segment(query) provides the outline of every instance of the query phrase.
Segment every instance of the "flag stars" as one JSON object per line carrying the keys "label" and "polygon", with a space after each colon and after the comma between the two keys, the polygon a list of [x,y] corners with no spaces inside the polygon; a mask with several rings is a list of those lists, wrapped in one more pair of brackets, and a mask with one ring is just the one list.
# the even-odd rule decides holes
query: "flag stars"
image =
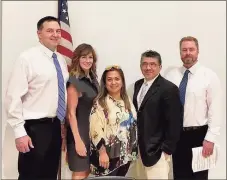
{"label": "flag stars", "polygon": [[66,9],[63,9],[62,12],[65,13],[67,12]]}

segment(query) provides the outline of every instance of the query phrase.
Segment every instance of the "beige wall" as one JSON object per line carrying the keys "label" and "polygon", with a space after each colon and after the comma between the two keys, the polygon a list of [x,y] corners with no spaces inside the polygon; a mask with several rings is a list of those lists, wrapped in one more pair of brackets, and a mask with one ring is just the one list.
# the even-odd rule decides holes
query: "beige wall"
{"label": "beige wall", "polygon": [[[226,2],[172,2],[154,2],[150,1],[138,2],[122,2],[118,1],[114,2],[69,1],[69,12],[72,34],[74,43],[74,47],[83,42],[90,43],[96,48],[99,60],[98,65],[98,75],[100,76],[105,66],[112,64],[117,64],[121,65],[125,73],[127,85],[130,88],[136,79],[142,77],[139,68],[139,60],[141,52],[151,48],[161,53],[163,60],[163,74],[169,67],[181,65],[181,61],[179,55],[178,42],[182,36],[191,35],[198,38],[200,45],[200,52],[199,61],[214,70],[220,78],[223,85],[223,91],[226,92]],[[3,47],[2,58],[2,83],[3,101],[7,83],[14,61],[22,51],[36,44],[37,40],[36,33],[36,23],[42,17],[48,15],[57,15],[57,1],[3,1],[2,31],[2,43]],[[13,134],[11,129],[7,126],[3,150],[4,170],[5,178],[17,178],[17,152],[15,148]],[[221,145],[221,156],[217,168],[211,171],[210,178],[226,178],[226,136],[225,115],[223,112],[223,127],[219,141]],[[5,113],[2,114],[3,130],[3,139],[4,137],[4,125],[6,121]],[[226,97],[223,97],[223,104],[220,108],[226,109]]]}

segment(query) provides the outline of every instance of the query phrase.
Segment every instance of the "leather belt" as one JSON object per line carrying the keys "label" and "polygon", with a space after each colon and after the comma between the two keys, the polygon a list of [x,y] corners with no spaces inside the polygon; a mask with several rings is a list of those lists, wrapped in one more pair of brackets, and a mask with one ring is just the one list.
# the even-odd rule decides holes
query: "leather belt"
{"label": "leather belt", "polygon": [[207,127],[207,125],[203,125],[205,126],[195,126],[187,127],[183,127],[183,131],[191,131],[203,128]]}
{"label": "leather belt", "polygon": [[51,118],[42,118],[36,120],[43,122],[46,121],[55,122],[53,121],[57,118],[55,117]]}
{"label": "leather belt", "polygon": [[44,118],[36,119],[32,119],[26,120],[26,123],[28,124],[32,124],[47,123],[53,123],[56,119],[57,121],[57,117],[54,117],[50,118],[46,117]]}

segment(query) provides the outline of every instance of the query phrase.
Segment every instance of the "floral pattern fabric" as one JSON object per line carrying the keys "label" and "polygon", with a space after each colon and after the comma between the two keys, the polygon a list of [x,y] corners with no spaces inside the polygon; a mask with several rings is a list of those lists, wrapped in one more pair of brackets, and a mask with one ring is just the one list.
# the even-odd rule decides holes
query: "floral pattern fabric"
{"label": "floral pattern fabric", "polygon": [[[90,117],[90,127],[91,149],[91,173],[95,175],[106,175],[110,173],[121,166],[130,162],[137,159],[137,131],[136,112],[134,107],[130,99],[131,109],[131,113],[126,109],[123,100],[117,100],[107,94],[106,101],[108,109],[108,112],[104,112],[103,108],[97,103],[93,106]],[[99,155],[97,147],[102,143],[105,145],[107,154],[108,154],[110,161],[109,169],[105,169],[99,166]]]}

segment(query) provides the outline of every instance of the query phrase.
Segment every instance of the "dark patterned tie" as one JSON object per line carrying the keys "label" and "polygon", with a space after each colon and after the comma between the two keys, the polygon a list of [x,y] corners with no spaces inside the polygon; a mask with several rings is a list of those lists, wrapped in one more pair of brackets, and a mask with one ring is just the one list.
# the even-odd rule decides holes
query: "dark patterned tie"
{"label": "dark patterned tie", "polygon": [[57,56],[54,52],[52,56],[53,57],[54,63],[56,68],[58,81],[58,102],[57,115],[58,119],[62,121],[63,123],[65,118],[66,113],[66,109],[65,96],[65,91],[64,80],[61,68],[57,58]]}
{"label": "dark patterned tie", "polygon": [[188,79],[188,73],[191,71],[187,70],[186,70],[183,77],[181,82],[179,86],[180,95],[180,99],[182,103],[183,107],[185,103],[185,98],[186,90]]}

